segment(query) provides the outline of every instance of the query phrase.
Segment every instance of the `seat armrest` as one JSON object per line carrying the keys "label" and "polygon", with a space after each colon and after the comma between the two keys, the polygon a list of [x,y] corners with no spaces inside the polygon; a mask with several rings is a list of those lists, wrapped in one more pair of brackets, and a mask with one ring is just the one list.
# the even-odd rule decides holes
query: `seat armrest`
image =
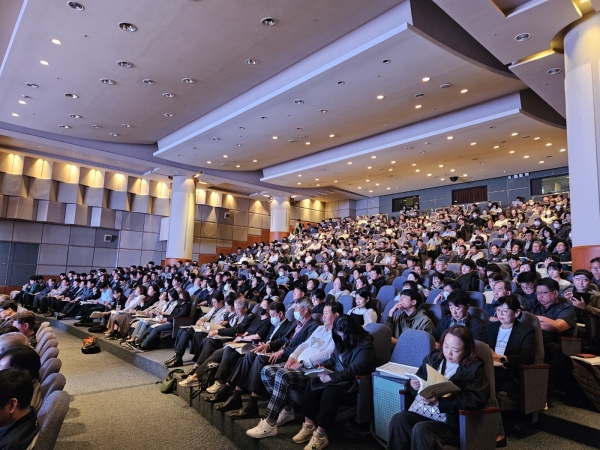
{"label": "seat armrest", "polygon": [[173,328],[178,331],[180,327],[193,325],[193,318],[191,317],[174,317],[173,320]]}
{"label": "seat armrest", "polygon": [[544,409],[546,404],[548,377],[550,366],[547,364],[533,364],[531,365],[519,365],[519,409],[522,414],[528,414],[540,411]]}
{"label": "seat armrest", "polygon": [[494,450],[496,447],[496,439],[500,417],[500,408],[493,406],[489,406],[478,410],[459,410],[459,424],[460,446],[460,450]]}
{"label": "seat armrest", "polygon": [[463,416],[482,415],[500,413],[501,409],[498,407],[484,407],[483,409],[471,410],[458,410],[459,415]]}
{"label": "seat armrest", "polygon": [[582,343],[582,339],[574,337],[559,337],[562,351],[566,356],[572,356],[581,353]]}

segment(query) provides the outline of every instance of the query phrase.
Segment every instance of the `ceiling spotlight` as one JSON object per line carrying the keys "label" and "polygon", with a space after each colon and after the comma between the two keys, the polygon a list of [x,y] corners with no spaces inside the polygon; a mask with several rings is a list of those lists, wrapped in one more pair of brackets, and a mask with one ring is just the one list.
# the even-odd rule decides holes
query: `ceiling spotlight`
{"label": "ceiling spotlight", "polygon": [[166,117],[172,117],[175,115],[171,113],[164,113],[163,115]]}
{"label": "ceiling spotlight", "polygon": [[224,154],[226,155],[223,155],[223,158],[228,158],[228,155]]}
{"label": "ceiling spotlight", "polygon": [[134,65],[130,62],[121,60],[119,61],[117,61],[118,66],[125,68],[130,68]]}
{"label": "ceiling spotlight", "polygon": [[388,59],[384,59],[383,61],[382,59],[382,63],[386,64],[390,64],[391,62],[392,61]]}
{"label": "ceiling spotlight", "polygon": [[310,142],[306,142],[305,145],[310,145],[311,143]]}
{"label": "ceiling spotlight", "polygon": [[376,155],[372,155],[371,157],[372,159],[376,159],[377,156]]}
{"label": "ceiling spotlight", "polygon": [[534,140],[538,140],[541,138],[539,137],[535,137]]}
{"label": "ceiling spotlight", "polygon": [[77,11],[82,11],[85,9],[83,5],[77,2],[73,1],[69,1],[68,4],[68,6]]}
{"label": "ceiling spotlight", "polygon": [[212,162],[211,161],[207,161],[207,164],[212,164]]}
{"label": "ceiling spotlight", "polygon": [[321,109],[320,108],[319,112],[324,114],[325,113],[329,112],[327,111],[329,110]]}
{"label": "ceiling spotlight", "polygon": [[476,142],[473,142],[469,145],[473,146],[476,145]]}
{"label": "ceiling spotlight", "polygon": [[336,83],[339,85],[344,85],[345,83],[345,81],[341,81],[341,80]]}
{"label": "ceiling spotlight", "polygon": [[262,121],[263,120],[267,120],[267,116],[261,116]]}
{"label": "ceiling spotlight", "polygon": [[112,137],[116,137],[119,135],[115,133],[110,132],[112,133],[107,134]]}
{"label": "ceiling spotlight", "polygon": [[241,166],[240,165],[236,165],[236,168],[240,168]]}
{"label": "ceiling spotlight", "polygon": [[246,59],[245,62],[245,64],[250,65],[254,65],[258,64],[258,60],[254,59]]}
{"label": "ceiling spotlight", "polygon": [[76,119],[81,119],[82,117],[81,115],[75,114],[69,114],[69,117]]}
{"label": "ceiling spotlight", "polygon": [[236,144],[236,146],[241,147],[242,147],[242,144]]}
{"label": "ceiling spotlight", "polygon": [[91,124],[93,125],[89,125],[93,128],[97,128],[95,129],[100,128],[101,128],[100,126],[96,124]]}
{"label": "ceiling spotlight", "polygon": [[546,163],[544,162],[546,161],[542,160],[538,162],[541,164]]}
{"label": "ceiling spotlight", "polygon": [[392,163],[390,164],[394,164],[397,162],[394,160],[390,162]]}
{"label": "ceiling spotlight", "polygon": [[428,152],[424,151],[420,151],[420,154],[425,154]]}
{"label": "ceiling spotlight", "polygon": [[110,85],[114,85],[115,83],[115,81],[110,79],[105,78],[101,78],[103,79],[100,79],[100,82],[104,84]]}
{"label": "ceiling spotlight", "polygon": [[392,188],[388,187],[387,186],[387,190],[390,190]]}
{"label": "ceiling spotlight", "polygon": [[430,177],[433,175],[430,173],[426,175],[429,177]]}
{"label": "ceiling spotlight", "polygon": [[256,163],[258,161],[255,159],[254,158],[253,163]]}
{"label": "ceiling spotlight", "polygon": [[378,94],[377,99],[383,99],[384,97],[384,95],[379,95]]}
{"label": "ceiling spotlight", "polygon": [[304,101],[301,99],[295,99],[294,102],[296,104],[304,104]]}
{"label": "ceiling spotlight", "polygon": [[372,169],[372,166],[368,166],[367,169]]}
{"label": "ceiling spotlight", "polygon": [[17,117],[19,117],[19,114],[15,113],[12,113],[12,116]]}
{"label": "ceiling spotlight", "polygon": [[552,146],[552,143],[546,143],[546,146]]}
{"label": "ceiling spotlight", "polygon": [[241,126],[237,128],[241,129],[239,130],[243,130],[246,128],[242,126]]}
{"label": "ceiling spotlight", "polygon": [[393,171],[393,169],[391,168],[389,168],[388,171]]}
{"label": "ceiling spotlight", "polygon": [[518,134],[518,132],[513,132],[515,133],[511,133],[511,136],[517,136]]}
{"label": "ceiling spotlight", "polygon": [[468,91],[468,89],[463,89],[459,92],[462,94],[469,92]]}
{"label": "ceiling spotlight", "polygon": [[453,136],[448,136],[447,138],[448,140],[452,140],[453,138]]}
{"label": "ceiling spotlight", "polygon": [[74,99],[79,98],[79,95],[75,94],[67,93],[64,95],[68,98],[72,98]]}
{"label": "ceiling spotlight", "polygon": [[185,77],[187,78],[183,78],[182,80],[184,83],[191,84],[195,83],[196,80],[191,78]]}
{"label": "ceiling spotlight", "polygon": [[336,136],[334,134],[330,134],[329,137],[332,138]]}
{"label": "ceiling spotlight", "polygon": [[418,164],[415,163],[413,163],[412,166],[414,167]]}
{"label": "ceiling spotlight", "polygon": [[65,129],[69,129],[72,127],[68,125],[61,125],[63,124],[59,125],[60,128]]}
{"label": "ceiling spotlight", "polygon": [[348,165],[352,165],[352,161],[348,161],[347,165],[348,163]]}
{"label": "ceiling spotlight", "polygon": [[513,150],[512,150],[508,153],[513,154],[516,152]]}
{"label": "ceiling spotlight", "polygon": [[163,97],[167,98],[171,98],[175,97],[175,94],[171,93],[162,93]]}
{"label": "ceiling spotlight", "polygon": [[450,172],[455,172],[455,169],[451,169]]}
{"label": "ceiling spotlight", "polygon": [[500,147],[497,145],[492,148],[497,149]]}
{"label": "ceiling spotlight", "polygon": [[419,105],[414,106],[416,107],[414,108],[419,109],[423,106],[419,104]]}
{"label": "ceiling spotlight", "polygon": [[131,128],[131,125],[129,124],[124,123],[120,125],[122,126],[120,127],[127,128]]}
{"label": "ceiling spotlight", "polygon": [[442,178],[439,180],[444,181],[445,181],[445,178]]}
{"label": "ceiling spotlight", "polygon": [[61,45],[63,43],[58,39],[51,39],[51,41],[52,43],[57,45]]}
{"label": "ceiling spotlight", "polygon": [[48,61],[42,60],[39,62],[43,65],[47,66],[49,65]]}
{"label": "ceiling spotlight", "polygon": [[26,82],[26,85],[29,87],[35,88],[39,88],[39,85],[29,82]]}
{"label": "ceiling spotlight", "polygon": [[415,172],[418,172],[416,173],[420,172],[420,169],[416,169]]}
{"label": "ceiling spotlight", "polygon": [[469,175],[465,173],[464,175],[463,173],[463,177],[467,177]]}
{"label": "ceiling spotlight", "polygon": [[263,26],[269,26],[267,27],[273,26],[277,23],[276,19],[269,17],[265,17],[267,18],[263,18],[260,22]]}
{"label": "ceiling spotlight", "polygon": [[155,83],[155,81],[151,79],[143,79],[143,83],[150,85],[156,84]]}
{"label": "ceiling spotlight", "polygon": [[301,185],[301,182],[298,182],[297,185]]}
{"label": "ceiling spotlight", "polygon": [[302,174],[299,174],[296,176],[301,177],[302,177]]}
{"label": "ceiling spotlight", "polygon": [[443,168],[444,166],[445,165],[441,164],[440,163],[439,168]]}
{"label": "ceiling spotlight", "polygon": [[555,75],[560,73],[561,71],[561,69],[559,68],[552,68],[547,71],[547,74],[551,75]]}
{"label": "ceiling spotlight", "polygon": [[359,185],[358,189],[362,189],[361,185],[360,187]]}
{"label": "ceiling spotlight", "polygon": [[563,148],[564,149],[560,149],[560,152],[564,152],[567,150]]}
{"label": "ceiling spotlight", "polygon": [[137,31],[137,26],[134,25],[130,23],[122,22],[118,24],[120,28],[125,31],[133,32]]}
{"label": "ceiling spotlight", "polygon": [[374,192],[372,191],[374,190],[369,190],[370,193]]}
{"label": "ceiling spotlight", "polygon": [[370,182],[370,180],[368,179],[366,179],[366,182]]}
{"label": "ceiling spotlight", "polygon": [[18,103],[24,105],[27,103],[23,100],[19,100]]}
{"label": "ceiling spotlight", "polygon": [[521,33],[514,37],[515,41],[522,42],[527,41],[532,36],[528,33]]}
{"label": "ceiling spotlight", "polygon": [[524,158],[525,159],[529,158],[529,155],[525,155]]}
{"label": "ceiling spotlight", "polygon": [[429,77],[425,77],[421,80],[424,82],[426,82],[430,81],[431,78]]}

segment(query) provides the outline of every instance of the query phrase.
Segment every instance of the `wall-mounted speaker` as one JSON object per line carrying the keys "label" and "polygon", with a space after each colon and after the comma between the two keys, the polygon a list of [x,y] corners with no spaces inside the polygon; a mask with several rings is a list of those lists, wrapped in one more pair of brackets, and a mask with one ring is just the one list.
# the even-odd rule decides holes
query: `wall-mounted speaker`
{"label": "wall-mounted speaker", "polygon": [[105,236],[104,234],[104,242],[112,242],[113,238],[113,235],[106,234]]}

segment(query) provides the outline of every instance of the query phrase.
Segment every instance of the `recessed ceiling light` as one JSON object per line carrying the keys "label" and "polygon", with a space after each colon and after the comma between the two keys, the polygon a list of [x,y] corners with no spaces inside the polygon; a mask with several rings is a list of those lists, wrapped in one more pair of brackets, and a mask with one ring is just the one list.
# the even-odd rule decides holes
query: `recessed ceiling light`
{"label": "recessed ceiling light", "polygon": [[155,81],[151,79],[143,79],[143,83],[150,85],[156,84],[155,83]]}
{"label": "recessed ceiling light", "polygon": [[453,136],[448,136],[447,138],[448,140],[452,140],[453,138]]}
{"label": "recessed ceiling light", "polygon": [[125,31],[133,32],[137,31],[137,26],[134,25],[130,23],[122,22],[118,24],[120,28]]}
{"label": "recessed ceiling light", "polygon": [[497,145],[493,147],[495,148],[493,149],[497,149],[500,147]]}
{"label": "recessed ceiling light", "polygon": [[262,116],[261,118],[262,120],[266,120],[267,118],[267,116]]}
{"label": "recessed ceiling light", "polygon": [[320,179],[319,178],[315,178],[315,181],[319,181]]}
{"label": "recessed ceiling light", "polygon": [[372,169],[372,166],[368,166],[367,169]]}
{"label": "recessed ceiling light", "polygon": [[345,81],[341,81],[341,80],[336,83],[339,85],[344,85],[345,83]]}
{"label": "recessed ceiling light", "polygon": [[119,135],[115,133],[110,132],[112,133],[109,133],[109,136],[113,137],[117,137]]}
{"label": "recessed ceiling light", "polygon": [[101,128],[99,125],[93,124],[89,126],[93,127],[91,128],[97,128],[95,129],[100,128]]}
{"label": "recessed ceiling light", "polygon": [[429,177],[430,177],[433,175],[430,173],[426,175]]}
{"label": "recessed ceiling light", "polygon": [[17,117],[19,117],[19,114],[15,113],[12,113],[12,116]]}
{"label": "recessed ceiling light", "polygon": [[420,154],[425,154],[428,152],[424,151],[420,151]]}
{"label": "recessed ceiling light", "polygon": [[463,89],[459,92],[463,94],[468,92],[468,89]]}
{"label": "recessed ceiling light", "polygon": [[525,155],[524,158],[525,159],[529,158],[529,155]]}
{"label": "recessed ceiling light", "polygon": [[443,168],[444,166],[445,165],[441,164],[440,163],[439,168]]}
{"label": "recessed ceiling light", "polygon": [[442,178],[439,180],[444,181],[445,181],[445,178]]}
{"label": "recessed ceiling light", "polygon": [[370,182],[370,179],[366,179],[366,182]]}
{"label": "recessed ceiling light", "polygon": [[472,142],[473,143],[469,144],[473,146],[476,145],[476,142]]}
{"label": "recessed ceiling light", "polygon": [[35,84],[36,83],[26,82],[26,85],[29,87],[35,88],[39,88],[39,85]]}
{"label": "recessed ceiling light", "polygon": [[277,138],[278,140],[278,136],[273,136],[272,139],[276,140]]}
{"label": "recessed ceiling light", "polygon": [[416,105],[415,108],[418,109],[422,108],[422,105],[418,104],[420,105]]}
{"label": "recessed ceiling light", "polygon": [[511,136],[517,136],[518,134],[518,132],[513,132],[515,133],[511,133]]}
{"label": "recessed ceiling light", "polygon": [[523,42],[528,40],[531,36],[529,33],[521,33],[517,35],[516,35],[514,39],[519,42]]}
{"label": "recessed ceiling light", "polygon": [[372,155],[371,157],[372,159],[376,159],[377,156],[376,155]]}
{"label": "recessed ceiling light", "polygon": [[212,162],[211,161],[207,161],[207,164],[212,164]]}
{"label": "recessed ceiling light", "polygon": [[351,165],[352,163],[352,161],[349,161],[347,164]]}
{"label": "recessed ceiling light", "polygon": [[68,98],[72,98],[74,99],[79,98],[79,95],[75,94],[67,93],[64,95]]}
{"label": "recessed ceiling light", "polygon": [[329,137],[332,138],[336,136],[334,134],[330,134]]}
{"label": "recessed ceiling light", "polygon": [[381,184],[377,183],[376,182],[376,186],[379,186]]}
{"label": "recessed ceiling light", "polygon": [[546,146],[552,146],[552,143],[546,143]]}
{"label": "recessed ceiling light", "polygon": [[172,117],[175,115],[171,113],[164,113],[163,115],[166,117]]}
{"label": "recessed ceiling light", "polygon": [[50,64],[48,63],[50,62],[43,60],[40,61],[41,64],[46,66]]}
{"label": "recessed ceiling light", "polygon": [[81,115],[75,114],[69,114],[69,117],[76,119],[81,119],[82,117]]}
{"label": "recessed ceiling light", "polygon": [[175,94],[171,93],[162,93],[163,97],[167,98],[171,98],[175,97]]}
{"label": "recessed ceiling light", "polygon": [[418,164],[415,163],[413,163],[412,166],[414,167]]}
{"label": "recessed ceiling light", "polygon": [[295,99],[294,102],[296,104],[304,104],[304,100],[300,99]]}
{"label": "recessed ceiling light", "polygon": [[552,68],[547,71],[547,74],[551,75],[555,75],[560,73],[561,71],[561,69],[559,68]]}
{"label": "recessed ceiling light", "polygon": [[101,81],[100,82],[104,84],[110,85],[114,85],[115,83],[115,81],[111,79],[103,78],[99,80]]}
{"label": "recessed ceiling light", "polygon": [[567,150],[563,148],[564,149],[560,149],[560,152],[564,152]]}
{"label": "recessed ceiling light", "polygon": [[130,68],[134,65],[132,63],[127,61],[120,60],[116,63],[121,67],[126,68]]}
{"label": "recessed ceiling light", "polygon": [[453,172],[451,173],[455,172],[455,169],[451,169],[450,172]]}
{"label": "recessed ceiling light", "polygon": [[374,192],[372,191],[374,190],[369,190],[370,193]]}
{"label": "recessed ceiling light", "polygon": [[260,22],[263,26],[269,26],[267,27],[273,26],[277,23],[276,19],[269,17],[265,17],[267,18],[263,18]]}
{"label": "recessed ceiling light", "polygon": [[393,169],[391,168],[389,168],[388,171],[393,171]]}
{"label": "recessed ceiling light", "polygon": [[244,146],[241,144],[236,144],[236,146],[240,147]]}
{"label": "recessed ceiling light", "polygon": [[236,168],[240,168],[241,166],[240,165],[236,165]]}
{"label": "recessed ceiling light", "polygon": [[334,183],[337,183],[338,181],[339,180],[334,180]]}
{"label": "recessed ceiling light", "polygon": [[316,184],[316,186],[320,186],[320,184]]}
{"label": "recessed ceiling light", "polygon": [[219,141],[222,140],[218,137],[213,137],[212,140],[215,141]]}
{"label": "recessed ceiling light", "polygon": [[542,160],[538,162],[540,163],[541,164],[545,163],[546,162]]}
{"label": "recessed ceiling light", "polygon": [[358,189],[362,189],[361,185],[360,187],[359,185]]}
{"label": "recessed ceiling light", "polygon": [[329,110],[321,109],[320,108],[319,112],[324,114],[325,113],[329,112],[327,111]]}
{"label": "recessed ceiling light", "polygon": [[255,159],[254,158],[253,163],[256,163],[258,161]]}
{"label": "recessed ceiling light", "polygon": [[424,82],[426,82],[430,81],[431,78],[429,77],[425,77],[421,80]]}
{"label": "recessed ceiling light", "polygon": [[311,143],[310,142],[306,142],[305,145],[310,145]]}
{"label": "recessed ceiling light", "polygon": [[416,169],[417,174],[419,171],[420,173],[420,169]]}
{"label": "recessed ceiling light", "polygon": [[296,176],[301,177],[302,177],[302,174],[299,174]]}
{"label": "recessed ceiling light", "polygon": [[258,64],[258,60],[254,59],[246,59],[245,62],[245,64],[250,65],[254,65]]}
{"label": "recessed ceiling light", "polygon": [[67,125],[61,125],[63,124],[59,125],[60,128],[67,129],[71,128],[71,126]]}
{"label": "recessed ceiling light", "polygon": [[463,177],[467,177],[469,175],[465,173],[464,175],[463,173]]}
{"label": "recessed ceiling light", "polygon": [[68,6],[77,11],[82,11],[85,9],[83,5],[80,3],[73,1],[69,1],[68,4]]}
{"label": "recessed ceiling light", "polygon": [[176,155],[179,157],[180,157],[184,156],[181,154]]}
{"label": "recessed ceiling light", "polygon": [[539,137],[535,137],[534,140],[538,140],[541,138]]}
{"label": "recessed ceiling light", "polygon": [[297,185],[301,185],[301,182],[298,182]]}
{"label": "recessed ceiling light", "polygon": [[384,95],[379,95],[378,94],[377,99],[383,99],[384,97]]}
{"label": "recessed ceiling light", "polygon": [[23,100],[19,100],[18,103],[24,105],[27,103]]}
{"label": "recessed ceiling light", "polygon": [[390,190],[392,188],[388,187],[387,186],[387,190]]}
{"label": "recessed ceiling light", "polygon": [[182,79],[183,82],[189,84],[191,84],[195,83],[196,80],[192,78],[186,77]]}
{"label": "recessed ceiling light", "polygon": [[228,155],[224,154],[226,155],[223,155],[223,158],[228,158]]}
{"label": "recessed ceiling light", "polygon": [[394,160],[390,162],[392,163],[390,164],[394,164],[397,162]]}
{"label": "recessed ceiling light", "polygon": [[57,45],[61,45],[63,43],[58,39],[54,39],[56,38],[52,39],[51,40],[52,43]]}
{"label": "recessed ceiling light", "polygon": [[131,125],[129,124],[124,123],[120,125],[122,126],[121,127],[127,128],[131,128]]}

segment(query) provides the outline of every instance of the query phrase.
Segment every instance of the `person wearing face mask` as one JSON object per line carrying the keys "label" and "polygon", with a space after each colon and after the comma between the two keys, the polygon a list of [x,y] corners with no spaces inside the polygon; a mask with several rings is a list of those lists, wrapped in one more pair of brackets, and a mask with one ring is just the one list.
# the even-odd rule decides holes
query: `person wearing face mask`
{"label": "person wearing face mask", "polygon": [[565,239],[568,235],[571,229],[572,228],[568,225],[563,225],[563,221],[562,220],[557,218],[552,223],[552,227],[557,236],[561,239]]}

